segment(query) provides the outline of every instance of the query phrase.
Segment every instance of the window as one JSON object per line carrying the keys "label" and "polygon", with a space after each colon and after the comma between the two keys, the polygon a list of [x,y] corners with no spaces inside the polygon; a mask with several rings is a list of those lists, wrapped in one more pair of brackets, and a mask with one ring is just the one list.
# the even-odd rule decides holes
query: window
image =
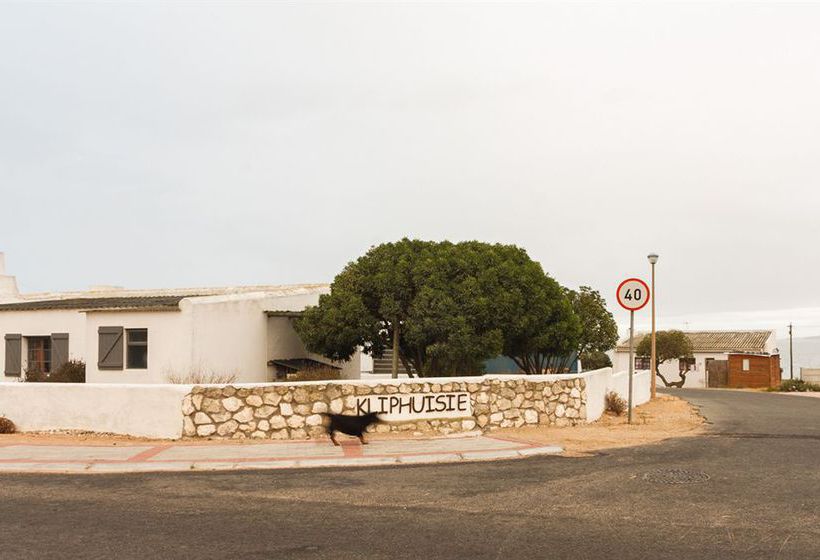
{"label": "window", "polygon": [[679,371],[683,372],[687,372],[696,369],[696,360],[693,356],[692,358],[679,358]]}
{"label": "window", "polygon": [[746,358],[745,357],[742,361],[742,371],[746,372],[750,371],[750,359]]}
{"label": "window", "polygon": [[51,337],[26,337],[28,349],[27,358],[27,372],[49,373],[51,370]]}
{"label": "window", "polygon": [[147,369],[148,359],[148,334],[147,329],[126,329],[127,346],[126,353],[126,369]]}
{"label": "window", "polygon": [[635,366],[634,366],[636,370],[650,370],[650,364],[651,358],[646,356],[636,356],[635,359]]}

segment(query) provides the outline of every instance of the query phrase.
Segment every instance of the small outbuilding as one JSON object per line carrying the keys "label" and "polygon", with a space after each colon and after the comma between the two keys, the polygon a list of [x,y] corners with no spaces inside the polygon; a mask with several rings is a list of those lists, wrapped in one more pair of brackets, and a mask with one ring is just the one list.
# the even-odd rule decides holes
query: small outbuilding
{"label": "small outbuilding", "polygon": [[766,388],[779,386],[781,380],[780,355],[775,355],[743,353],[728,353],[727,358],[727,382],[726,387],[735,388]]}

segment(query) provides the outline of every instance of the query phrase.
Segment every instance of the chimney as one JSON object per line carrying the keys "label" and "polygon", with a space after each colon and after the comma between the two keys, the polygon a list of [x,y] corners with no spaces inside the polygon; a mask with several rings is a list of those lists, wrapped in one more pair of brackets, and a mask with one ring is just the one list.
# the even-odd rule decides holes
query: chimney
{"label": "chimney", "polygon": [[6,275],[5,266],[5,258],[4,253],[0,252],[0,302],[11,302],[19,300],[19,293],[16,282],[16,278],[10,275]]}

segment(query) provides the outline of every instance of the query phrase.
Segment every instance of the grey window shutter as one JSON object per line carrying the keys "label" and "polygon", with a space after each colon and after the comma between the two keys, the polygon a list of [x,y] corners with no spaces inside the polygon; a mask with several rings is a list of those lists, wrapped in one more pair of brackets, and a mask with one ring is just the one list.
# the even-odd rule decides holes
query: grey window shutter
{"label": "grey window shutter", "polygon": [[5,375],[16,376],[21,376],[22,356],[22,334],[5,334]]}
{"label": "grey window shutter", "polygon": [[99,347],[98,366],[99,369],[117,370],[123,370],[123,327],[99,327],[98,334]]}
{"label": "grey window shutter", "polygon": [[69,333],[52,333],[51,338],[51,372],[56,371],[61,366],[69,360]]}

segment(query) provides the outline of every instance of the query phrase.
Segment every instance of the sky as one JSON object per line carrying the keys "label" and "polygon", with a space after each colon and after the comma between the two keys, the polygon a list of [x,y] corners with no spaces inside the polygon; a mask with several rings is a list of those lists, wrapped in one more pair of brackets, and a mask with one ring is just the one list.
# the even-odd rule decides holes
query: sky
{"label": "sky", "polygon": [[[511,243],[524,247],[555,279],[569,288],[587,284],[601,291],[622,326],[628,318],[614,302],[615,287],[626,276],[648,277],[647,253],[656,251],[659,328],[777,328],[782,336],[789,320],[801,326],[796,334],[820,334],[820,56],[820,5],[728,3],[284,3],[238,2],[0,3],[0,248],[22,291],[74,290],[107,283],[134,288],[326,282],[372,245],[405,237]],[[636,317],[639,329],[647,324],[647,310]]]}

